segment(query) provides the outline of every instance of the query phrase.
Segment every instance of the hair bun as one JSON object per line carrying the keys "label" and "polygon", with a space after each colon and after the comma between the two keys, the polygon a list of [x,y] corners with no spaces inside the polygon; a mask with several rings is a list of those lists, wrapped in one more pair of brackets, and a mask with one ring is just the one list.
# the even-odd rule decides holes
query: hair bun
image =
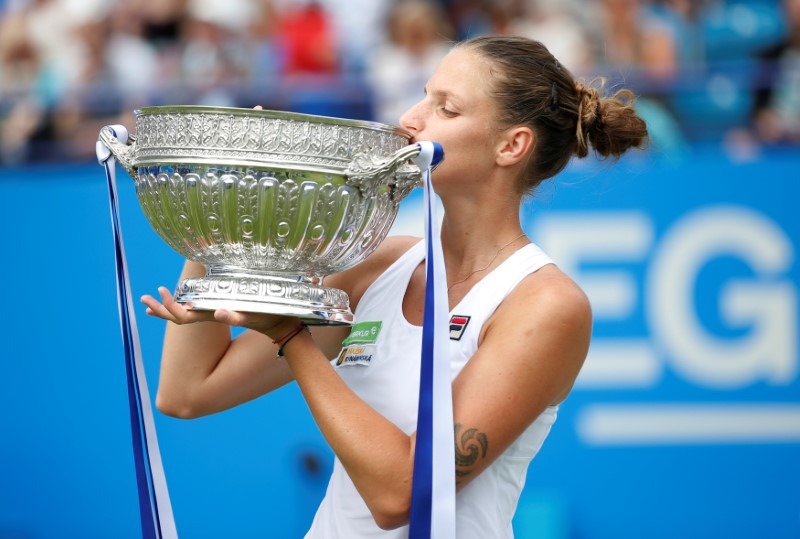
{"label": "hair bun", "polygon": [[586,86],[578,80],[575,85],[578,96],[578,113],[580,121],[590,127],[599,117],[600,95],[600,91],[596,88],[590,85]]}
{"label": "hair bun", "polygon": [[575,85],[578,104],[578,113],[576,134],[577,142],[575,153],[579,158],[588,155],[589,145],[600,155],[604,157],[612,156],[618,157],[629,148],[643,146],[647,137],[646,124],[636,113],[633,107],[634,95],[630,90],[624,89],[619,90],[610,97],[604,97],[605,80],[599,77],[588,84],[577,81]]}
{"label": "hair bun", "polygon": [[[598,82],[597,79],[586,85],[580,81],[575,81],[575,88],[577,96],[578,109],[577,112],[577,130],[576,134],[578,144],[575,152],[578,157],[585,157],[588,153],[589,149],[590,131],[599,120],[600,114],[600,91],[592,85]],[[600,87],[603,88],[603,81],[599,81]]]}

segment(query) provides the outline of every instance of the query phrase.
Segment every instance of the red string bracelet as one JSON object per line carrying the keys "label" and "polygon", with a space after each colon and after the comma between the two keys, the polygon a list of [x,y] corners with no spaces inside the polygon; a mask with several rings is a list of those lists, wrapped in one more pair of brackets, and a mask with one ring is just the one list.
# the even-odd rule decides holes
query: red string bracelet
{"label": "red string bracelet", "polygon": [[277,358],[281,358],[284,357],[284,347],[298,334],[305,329],[308,331],[308,327],[305,323],[301,323],[278,342],[274,343],[279,345],[276,355]]}
{"label": "red string bracelet", "polygon": [[273,340],[271,344],[280,344],[287,340],[293,336],[303,328],[306,324],[302,322],[297,326],[296,326],[285,335],[277,340]]}

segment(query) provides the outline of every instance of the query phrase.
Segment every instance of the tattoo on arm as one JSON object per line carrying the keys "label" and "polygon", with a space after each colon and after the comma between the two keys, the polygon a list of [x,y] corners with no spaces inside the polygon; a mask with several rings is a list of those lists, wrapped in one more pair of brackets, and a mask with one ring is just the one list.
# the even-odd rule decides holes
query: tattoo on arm
{"label": "tattoo on arm", "polygon": [[471,428],[464,430],[463,425],[457,423],[454,425],[455,433],[455,452],[456,478],[457,482],[461,479],[471,474],[479,458],[485,458],[488,450],[488,439],[487,435],[475,428]]}

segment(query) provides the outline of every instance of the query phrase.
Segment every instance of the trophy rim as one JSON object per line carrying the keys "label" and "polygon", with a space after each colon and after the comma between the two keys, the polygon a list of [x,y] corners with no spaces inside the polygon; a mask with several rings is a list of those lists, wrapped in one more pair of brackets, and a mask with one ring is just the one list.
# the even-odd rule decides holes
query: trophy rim
{"label": "trophy rim", "polygon": [[151,106],[138,108],[133,111],[136,118],[143,116],[161,114],[199,113],[270,118],[271,119],[285,120],[370,129],[400,135],[410,140],[413,136],[410,132],[401,127],[374,121],[349,119],[329,116],[266,109],[197,105],[166,105],[162,106]]}

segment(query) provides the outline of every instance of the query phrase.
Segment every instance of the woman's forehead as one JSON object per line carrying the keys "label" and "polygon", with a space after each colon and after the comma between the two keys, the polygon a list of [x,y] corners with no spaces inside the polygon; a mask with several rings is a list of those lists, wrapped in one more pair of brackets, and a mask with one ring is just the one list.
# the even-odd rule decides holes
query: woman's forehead
{"label": "woman's forehead", "polygon": [[489,62],[473,50],[457,48],[447,54],[440,63],[426,87],[426,91],[429,95],[465,99],[482,98],[487,96],[490,82]]}

